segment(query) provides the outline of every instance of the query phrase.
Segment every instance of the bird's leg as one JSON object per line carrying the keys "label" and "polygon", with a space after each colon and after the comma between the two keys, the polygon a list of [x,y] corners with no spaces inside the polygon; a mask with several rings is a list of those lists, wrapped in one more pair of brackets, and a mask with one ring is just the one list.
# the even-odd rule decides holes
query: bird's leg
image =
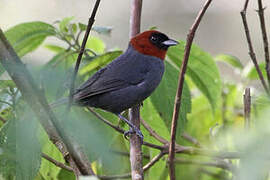
{"label": "bird's leg", "polygon": [[140,138],[142,143],[143,141],[143,139],[144,137],[142,133],[137,127],[124,117],[120,114],[117,114],[118,117],[129,125],[130,129],[129,131],[124,132],[124,136],[126,139],[127,135],[128,135],[132,133],[136,133],[136,136],[137,134]]}

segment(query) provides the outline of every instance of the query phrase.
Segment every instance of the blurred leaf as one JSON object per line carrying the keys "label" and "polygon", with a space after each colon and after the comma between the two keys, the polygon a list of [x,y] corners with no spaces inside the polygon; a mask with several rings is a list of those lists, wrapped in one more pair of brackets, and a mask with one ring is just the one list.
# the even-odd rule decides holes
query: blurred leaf
{"label": "blurred leaf", "polygon": [[63,180],[75,180],[76,178],[73,172],[70,172],[64,169],[61,169],[56,179]]}
{"label": "blurred leaf", "polygon": [[[147,98],[143,103],[143,107],[141,109],[141,115],[144,121],[146,121],[148,125],[149,124],[151,128],[155,130],[155,132],[164,138],[168,140],[170,137],[170,133],[164,121],[160,116],[157,110],[154,106],[151,100],[151,98]],[[143,133],[147,142],[150,142],[155,144],[159,144],[161,142],[156,141],[153,137],[154,136],[149,135],[149,132],[147,131],[144,132],[144,128],[142,128]]]}
{"label": "blurred leaf", "polygon": [[[255,67],[253,65],[252,67],[248,72],[246,76],[248,79],[252,80],[259,79],[259,77]],[[260,63],[259,65],[259,69],[260,69],[262,73],[264,78],[268,78],[267,77],[265,69],[265,63]]]}
{"label": "blurred leaf", "polygon": [[11,178],[16,176],[16,157],[15,159],[16,151],[16,128],[15,121],[13,120],[9,120],[8,122],[4,124],[0,130],[0,174],[5,178]]}
{"label": "blurred leaf", "polygon": [[73,139],[74,141],[78,143],[89,158],[92,162],[96,160],[102,160],[107,163],[107,166],[116,171],[119,166],[121,162],[114,162],[112,154],[109,148],[111,145],[112,140],[114,136],[113,135],[114,131],[109,127],[107,126],[91,113],[82,108],[78,107],[73,107],[71,112],[69,114],[67,118],[62,113],[60,118],[60,115],[59,118],[64,119],[65,122],[63,126],[65,129]]}
{"label": "blurred leaf", "polygon": [[[65,162],[62,155],[56,147],[49,139],[46,133],[43,129],[40,130],[42,130],[40,134],[39,133],[40,140],[42,144],[42,152],[48,155],[54,159],[59,162],[65,163]],[[61,169],[61,168],[58,167],[54,165],[54,164],[43,158],[42,159],[39,173],[41,174],[44,179],[57,179],[59,173]]]}
{"label": "blurred leaf", "polygon": [[[221,93],[221,81],[219,71],[211,55],[204,51],[200,49],[197,45],[193,44],[191,49],[188,66],[187,67],[187,74],[202,93],[207,97],[209,102],[211,105],[213,110],[215,110],[218,101]],[[179,40],[180,44],[169,49],[167,54],[170,59],[179,67],[181,66],[182,60],[184,53],[184,46],[185,42]]]}
{"label": "blurred leaf", "polygon": [[[166,61],[165,62],[165,72],[163,76],[163,78],[159,86],[158,87],[150,97],[153,104],[159,114],[164,121],[167,126],[167,127],[170,131],[172,117],[174,106],[174,100],[176,92],[177,87],[178,77],[179,71]],[[178,122],[177,130],[177,134],[179,137],[184,127],[185,126],[187,113],[191,112],[191,97],[189,89],[186,83],[184,83],[183,95],[182,96],[181,107]]]}
{"label": "blurred leaf", "polygon": [[15,88],[16,87],[15,83],[11,80],[0,80],[0,89],[11,88]]}
{"label": "blurred leaf", "polygon": [[23,23],[15,26],[6,31],[5,34],[8,40],[11,44],[19,56],[21,57],[28,53],[33,51],[41,45],[42,43],[46,38],[46,37],[55,35],[55,29],[52,25],[42,22],[36,21],[38,22],[35,22]]}
{"label": "blurred leaf", "polygon": [[217,61],[225,62],[226,63],[230,65],[235,68],[237,68],[241,70],[244,68],[244,67],[241,62],[237,57],[230,55],[222,54],[220,54],[216,56],[215,59]]}
{"label": "blurred leaf", "polygon": [[62,19],[59,24],[59,28],[61,32],[67,33],[69,29],[68,26],[70,22],[70,21],[74,19],[74,17],[66,17]]}
{"label": "blurred leaf", "polygon": [[81,69],[79,72],[80,75],[90,74],[88,73],[94,70],[96,70],[100,68],[110,62],[116,58],[123,53],[121,52],[123,51],[113,51],[111,52],[107,52],[104,54],[96,56],[94,59],[82,68]]}
{"label": "blurred leaf", "polygon": [[1,130],[1,134],[0,147],[4,147],[3,158],[5,158],[0,161],[8,164],[13,161],[17,162],[16,163],[16,171],[13,172],[14,175],[16,172],[16,179],[21,180],[28,179],[32,179],[36,176],[40,166],[41,156],[40,157],[41,151],[39,142],[37,138],[37,122],[35,118],[33,118],[33,114],[31,110],[26,111],[26,109],[23,110],[18,110],[17,114],[20,114],[19,119],[13,119],[9,120]]}
{"label": "blurred leaf", "polygon": [[0,77],[5,71],[5,70],[1,63],[0,64]]}
{"label": "blurred leaf", "polygon": [[89,49],[93,51],[97,54],[100,54],[104,53],[105,49],[105,45],[103,41],[97,37],[90,36],[88,39],[87,43],[86,44],[86,49]]}
{"label": "blurred leaf", "polygon": [[71,32],[73,34],[75,34],[77,31],[77,25],[74,23],[73,22],[70,26]]}
{"label": "blurred leaf", "polygon": [[95,26],[91,28],[93,29],[92,30],[100,34],[109,35],[111,34],[112,28],[112,27],[97,26]]}
{"label": "blurred leaf", "polygon": [[63,52],[61,51],[65,51],[65,47],[64,49],[63,47],[51,44],[46,44],[48,45],[43,46],[53,52],[58,53]]}
{"label": "blurred leaf", "polygon": [[78,23],[79,27],[79,28],[81,31],[85,31],[87,29],[87,25],[86,25],[82,23]]}

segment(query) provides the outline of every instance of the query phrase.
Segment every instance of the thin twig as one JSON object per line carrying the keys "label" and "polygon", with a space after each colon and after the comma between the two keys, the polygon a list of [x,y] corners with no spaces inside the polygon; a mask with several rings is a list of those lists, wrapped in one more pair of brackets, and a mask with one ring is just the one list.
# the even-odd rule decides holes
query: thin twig
{"label": "thin twig", "polygon": [[111,127],[117,131],[123,134],[125,131],[117,126],[113,124],[109,121],[104,118],[99,114],[92,109],[93,108],[87,107],[87,109],[99,119],[103,122]]}
{"label": "thin twig", "polygon": [[78,55],[75,67],[72,78],[71,78],[70,95],[69,94],[68,110],[69,110],[73,102],[73,98],[75,82],[76,78],[79,68],[82,57],[84,53],[85,48],[87,41],[89,35],[92,27],[94,23],[96,14],[97,11],[100,3],[100,0],[96,0],[96,2],[91,15],[88,21],[88,23],[87,27],[83,40],[80,50],[79,55]]}
{"label": "thin twig", "polygon": [[260,80],[267,94],[270,95],[268,87],[266,84],[265,80],[261,71],[258,64],[255,52],[254,51],[251,39],[248,25],[246,17],[246,12],[248,5],[249,0],[246,0],[245,2],[244,9],[240,12],[242,19],[245,31],[247,41],[249,49],[249,54],[252,61],[258,74]]}
{"label": "thin twig", "polygon": [[203,7],[196,18],[196,19],[190,30],[189,34],[187,36],[187,40],[185,49],[184,56],[181,68],[179,75],[178,83],[178,87],[175,99],[174,109],[173,113],[171,129],[171,135],[169,151],[169,166],[170,176],[171,180],[175,180],[175,169],[174,165],[175,149],[176,131],[177,127],[177,123],[179,115],[179,112],[181,104],[181,100],[183,88],[184,80],[188,62],[190,52],[193,39],[196,31],[204,14],[212,1],[213,0],[207,0]]}
{"label": "thin twig", "polygon": [[192,143],[193,144],[198,147],[202,147],[199,141],[185,132],[183,133],[182,134],[182,138],[183,138],[188,141]]}
{"label": "thin twig", "polygon": [[[143,169],[142,165],[143,167],[142,159],[143,161],[142,154],[142,143],[140,137],[135,134],[131,134],[130,137],[130,158],[131,170],[132,180],[144,180]],[[131,4],[130,25],[130,39],[139,33],[140,33],[141,18],[142,4],[142,0],[131,0]],[[139,129],[140,129],[140,105],[135,105],[137,106],[132,107],[129,112],[130,122],[134,125]]]}
{"label": "thin twig", "polygon": [[168,141],[156,133],[150,126],[150,125],[147,124],[146,121],[144,121],[141,117],[141,122],[144,127],[150,134],[152,136],[157,140],[163,144],[168,144]]}
{"label": "thin twig", "polygon": [[270,61],[269,50],[269,46],[267,34],[265,22],[264,13],[265,8],[263,7],[262,0],[258,0],[258,11],[257,11],[259,16],[261,28],[262,35],[264,47],[265,59],[266,64],[265,68],[267,76],[268,84],[270,89]]}
{"label": "thin twig", "polygon": [[73,170],[70,166],[66,165],[65,164],[58,161],[57,161],[46,154],[42,153],[42,157],[47,160],[49,161],[58,167],[59,167],[68,171],[73,172]]}
{"label": "thin twig", "polygon": [[0,104],[1,103],[5,104],[11,107],[12,107],[14,106],[10,103],[6,101],[0,100]]}
{"label": "thin twig", "polygon": [[245,125],[246,129],[249,129],[250,127],[250,120],[251,104],[251,99],[250,92],[250,88],[246,88],[245,91],[244,95],[243,95],[244,111]]}
{"label": "thin twig", "polygon": [[230,171],[234,171],[234,168],[230,165],[232,164],[229,164],[224,161],[218,160],[220,161],[203,161],[192,159],[186,159],[177,157],[176,159],[175,157],[175,163],[188,164],[200,165],[205,166],[215,167],[223,169]]}

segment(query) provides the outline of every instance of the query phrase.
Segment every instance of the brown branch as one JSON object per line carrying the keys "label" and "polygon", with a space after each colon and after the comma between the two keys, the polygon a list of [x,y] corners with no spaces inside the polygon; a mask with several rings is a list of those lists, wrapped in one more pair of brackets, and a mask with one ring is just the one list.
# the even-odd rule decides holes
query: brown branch
{"label": "brown branch", "polygon": [[[143,180],[144,178],[143,172],[142,155],[142,148],[141,150],[142,143],[140,137],[135,134],[131,134],[130,137],[130,156],[131,170],[132,180]],[[142,5],[142,0],[131,0],[131,4],[130,23],[130,38],[134,37],[134,36],[140,32],[141,17]],[[139,129],[140,129],[140,105],[136,105],[130,109],[130,113],[129,114],[130,118],[130,122],[134,125]]]}
{"label": "brown branch", "polygon": [[[157,155],[146,164],[143,168],[143,172],[147,171],[149,169],[157,162],[165,155],[163,152],[161,152]],[[100,179],[103,180],[121,179],[131,178],[129,177],[131,177],[131,173],[127,173],[122,175],[104,176],[99,176]]]}
{"label": "brown branch", "polygon": [[252,61],[258,74],[260,80],[267,94],[270,95],[269,91],[264,78],[262,73],[260,69],[257,61],[256,54],[255,54],[251,40],[249,29],[246,17],[246,12],[248,5],[249,0],[246,0],[245,2],[244,9],[240,12],[242,19],[245,31],[247,41],[249,49],[249,54]]}
{"label": "brown branch", "polygon": [[199,141],[193,137],[188,134],[184,132],[183,134],[182,132],[182,138],[183,138],[188,141],[192,143],[193,144],[198,147],[202,147]]}
{"label": "brown branch", "polygon": [[99,114],[92,109],[93,108],[87,107],[87,109],[99,119],[106,124],[122,134],[124,134],[125,131],[117,126],[113,124],[109,121],[104,118]]}
{"label": "brown branch", "polygon": [[59,167],[68,171],[73,172],[73,170],[70,166],[66,165],[65,164],[58,161],[57,161],[46,154],[42,153],[42,157],[52,163],[58,167]]}
{"label": "brown branch", "polygon": [[38,88],[34,81],[34,80],[30,73],[17,55],[14,50],[5,37],[1,29],[0,30],[0,61],[20,91],[25,100],[31,108],[38,118],[43,127],[48,135],[50,139],[57,147],[63,155],[65,159],[69,162],[73,169],[76,175],[84,174],[86,175],[90,174],[94,174],[91,168],[91,165],[81,150],[79,149],[77,144],[68,137],[64,131],[62,131],[60,122],[58,120],[51,109],[46,99],[42,90]]}
{"label": "brown branch", "polygon": [[163,144],[168,144],[168,141],[156,133],[150,126],[151,125],[148,125],[141,117],[141,122],[144,127],[149,133],[151,136],[152,136],[157,140]]}
{"label": "brown branch", "polygon": [[70,92],[68,106],[68,110],[69,110],[73,102],[73,98],[75,82],[76,78],[79,68],[81,60],[85,50],[85,48],[87,41],[89,35],[95,20],[95,18],[100,2],[100,0],[96,0],[96,2],[91,14],[90,19],[89,17],[87,28],[83,39],[82,44],[80,48],[80,51],[77,58],[75,68],[71,79]]}
{"label": "brown branch", "polygon": [[174,166],[175,148],[176,132],[179,113],[180,108],[181,104],[181,100],[183,88],[185,74],[187,67],[190,51],[193,39],[196,31],[205,12],[212,1],[213,0],[207,0],[203,7],[196,18],[196,19],[190,30],[189,34],[187,36],[187,40],[184,53],[184,56],[179,75],[178,83],[178,87],[175,99],[174,109],[173,113],[171,129],[171,135],[169,151],[169,166],[170,178],[171,180],[175,180],[175,168]]}
{"label": "brown branch", "polygon": [[265,71],[266,69],[267,78],[269,87],[270,89],[270,65],[269,48],[268,39],[267,34],[264,15],[264,9],[266,8],[263,8],[262,0],[258,0],[258,11],[257,11],[259,16],[261,28],[263,41],[264,46],[265,60],[266,64]]}
{"label": "brown branch", "polygon": [[250,92],[250,88],[247,88],[246,87],[245,92],[243,96],[244,109],[244,113],[245,125],[246,129],[249,129],[250,127],[250,120],[251,104],[251,99]]}

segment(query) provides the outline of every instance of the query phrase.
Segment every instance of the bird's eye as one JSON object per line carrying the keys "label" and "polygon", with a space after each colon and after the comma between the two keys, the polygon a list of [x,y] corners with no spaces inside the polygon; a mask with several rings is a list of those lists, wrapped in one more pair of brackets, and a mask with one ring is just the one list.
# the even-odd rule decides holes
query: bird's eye
{"label": "bird's eye", "polygon": [[157,37],[153,36],[151,37],[151,41],[156,42],[157,41]]}

